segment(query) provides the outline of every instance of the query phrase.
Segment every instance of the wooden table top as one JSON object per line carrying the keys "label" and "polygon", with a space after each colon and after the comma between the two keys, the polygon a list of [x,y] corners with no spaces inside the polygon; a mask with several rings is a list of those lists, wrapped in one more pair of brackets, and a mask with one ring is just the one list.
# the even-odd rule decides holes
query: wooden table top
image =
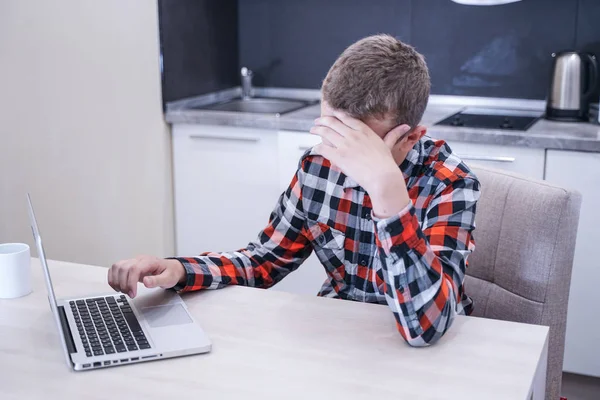
{"label": "wooden table top", "polygon": [[[165,396],[211,399],[381,399],[386,398],[413,399],[526,399],[531,393],[540,360],[547,346],[548,327],[469,317],[459,316],[447,334],[435,345],[424,348],[410,348],[396,330],[393,316],[386,306],[298,295],[278,291],[238,287],[184,294],[184,299],[190,311],[213,341],[212,353],[75,373],[66,366],[48,303],[39,260],[32,259],[34,292],[22,298],[0,301],[0,399],[67,399],[74,398],[97,399],[139,398],[164,400]],[[110,292],[106,279],[106,268],[53,261],[49,261],[56,294],[60,297],[85,296]]]}

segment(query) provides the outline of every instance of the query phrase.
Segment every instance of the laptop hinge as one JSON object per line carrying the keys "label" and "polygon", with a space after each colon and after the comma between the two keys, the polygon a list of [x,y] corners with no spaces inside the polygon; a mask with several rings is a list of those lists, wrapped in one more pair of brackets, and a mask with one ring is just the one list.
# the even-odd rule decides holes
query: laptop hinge
{"label": "laptop hinge", "polygon": [[68,350],[70,354],[77,352],[75,346],[75,345],[68,322],[65,311],[63,306],[58,306],[59,317],[61,324],[65,342]]}

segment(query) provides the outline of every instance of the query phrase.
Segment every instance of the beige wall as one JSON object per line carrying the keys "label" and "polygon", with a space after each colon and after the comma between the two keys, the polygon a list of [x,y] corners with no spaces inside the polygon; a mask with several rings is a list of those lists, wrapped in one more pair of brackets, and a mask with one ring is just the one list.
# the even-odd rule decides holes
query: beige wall
{"label": "beige wall", "polygon": [[31,193],[49,258],[108,266],[115,260],[143,253],[166,255],[173,253],[173,226],[169,131],[164,122],[161,108],[157,6],[154,0],[1,0],[0,5],[0,242],[23,241],[32,244],[26,209],[26,191]]}

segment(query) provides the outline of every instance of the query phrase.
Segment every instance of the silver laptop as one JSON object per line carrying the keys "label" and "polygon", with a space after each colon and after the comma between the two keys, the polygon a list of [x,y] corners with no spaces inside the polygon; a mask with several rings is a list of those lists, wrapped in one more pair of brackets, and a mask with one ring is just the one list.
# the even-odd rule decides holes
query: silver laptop
{"label": "silver laptop", "polygon": [[70,368],[78,371],[115,366],[187,355],[205,353],[211,351],[211,342],[200,326],[196,324],[179,295],[170,290],[139,288],[138,295],[133,301],[124,295],[114,293],[90,297],[66,299],[56,299],[30,196],[28,195],[30,221],[37,250],[44,272],[50,306],[56,323],[66,360]]}

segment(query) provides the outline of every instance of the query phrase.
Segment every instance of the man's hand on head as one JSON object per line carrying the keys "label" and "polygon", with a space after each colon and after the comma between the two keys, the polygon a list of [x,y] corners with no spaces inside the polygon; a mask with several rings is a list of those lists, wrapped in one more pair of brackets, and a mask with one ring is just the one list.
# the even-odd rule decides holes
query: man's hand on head
{"label": "man's hand on head", "polygon": [[333,116],[326,116],[316,119],[313,128],[309,131],[322,137],[323,142],[315,147],[316,152],[329,160],[366,190],[371,197],[374,212],[376,216],[384,218],[394,215],[404,208],[410,201],[401,171],[393,158],[391,150],[397,143],[411,128],[407,125],[399,125],[393,129],[382,139],[365,123],[340,112],[335,111]]}
{"label": "man's hand on head", "polygon": [[162,259],[151,256],[139,256],[133,259],[119,261],[112,265],[108,272],[108,284],[115,290],[129,295],[133,299],[137,293],[137,283],[142,283],[149,288],[161,287],[162,288],[170,288],[176,285],[184,282],[186,275],[183,265],[177,260]]}

